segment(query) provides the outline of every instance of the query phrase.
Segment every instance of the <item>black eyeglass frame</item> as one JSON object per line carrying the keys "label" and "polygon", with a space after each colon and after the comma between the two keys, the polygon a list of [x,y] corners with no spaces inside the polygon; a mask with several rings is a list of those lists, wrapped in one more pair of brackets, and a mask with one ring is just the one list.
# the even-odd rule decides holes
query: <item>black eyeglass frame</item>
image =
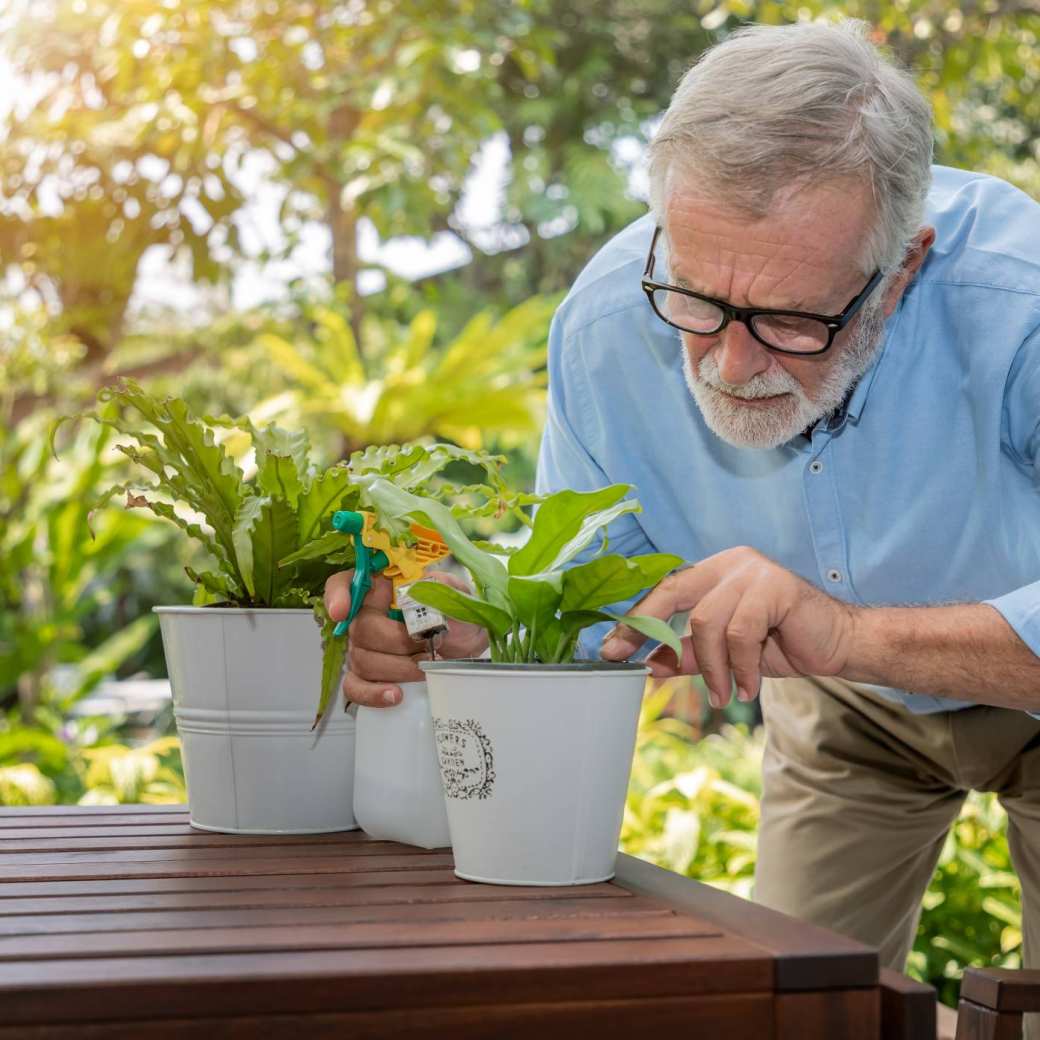
{"label": "black eyeglass frame", "polygon": [[[883,277],[882,271],[877,269],[863,288],[838,315],[829,315],[793,310],[739,307],[728,302],[670,284],[652,280],[655,257],[655,247],[662,230],[659,225],[654,231],[641,281],[641,285],[655,314],[668,325],[693,335],[708,336],[718,335],[731,321],[738,321],[745,325],[752,337],[770,351],[790,356],[803,357],[819,356],[829,350],[837,333],[851,321]],[[767,342],[755,330],[752,319],[761,315],[805,318],[817,321],[828,329],[827,343],[818,350],[808,351],[787,350]],[[722,311],[723,317],[718,327],[709,332],[691,330],[677,324],[664,315],[654,302],[654,290],[671,291],[712,304]]]}

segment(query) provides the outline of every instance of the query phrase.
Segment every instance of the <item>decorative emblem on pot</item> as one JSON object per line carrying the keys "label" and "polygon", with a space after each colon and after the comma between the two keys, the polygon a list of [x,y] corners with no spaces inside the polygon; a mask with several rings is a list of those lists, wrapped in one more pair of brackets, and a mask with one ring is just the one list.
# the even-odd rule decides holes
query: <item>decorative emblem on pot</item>
{"label": "decorative emblem on pot", "polygon": [[433,718],[434,729],[446,797],[465,800],[474,798],[485,799],[491,797],[495,778],[493,744],[475,719]]}

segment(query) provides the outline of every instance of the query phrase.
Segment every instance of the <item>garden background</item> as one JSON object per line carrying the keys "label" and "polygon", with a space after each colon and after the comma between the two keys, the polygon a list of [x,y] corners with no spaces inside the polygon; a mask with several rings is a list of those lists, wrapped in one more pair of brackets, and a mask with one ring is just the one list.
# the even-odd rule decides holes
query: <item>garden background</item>
{"label": "garden background", "polygon": [[[183,782],[169,705],[151,695],[165,671],[152,605],[190,601],[192,552],[177,530],[116,504],[89,515],[95,499],[128,465],[104,430],[87,423],[64,425],[52,456],[47,439],[56,419],[89,408],[99,387],[126,375],[203,411],[306,427],[327,463],[363,445],[430,436],[503,451],[513,482],[531,482],[544,402],[544,348],[551,310],[591,252],[645,208],[644,146],[680,74],[704,48],[747,21],[775,23],[845,14],[867,20],[874,38],[912,68],[935,110],[938,161],[998,174],[1040,198],[1040,12],[1032,0],[853,0],[841,5],[819,0],[410,0],[8,0],[0,3],[0,751],[0,803],[183,801]],[[647,699],[622,838],[626,851],[748,896],[755,857],[761,735],[746,705],[711,714],[695,683],[677,683]],[[992,797],[972,797],[952,833],[929,891],[910,969],[953,1001],[963,964],[1019,966],[1021,940],[1018,884],[1010,870],[1002,809]]]}

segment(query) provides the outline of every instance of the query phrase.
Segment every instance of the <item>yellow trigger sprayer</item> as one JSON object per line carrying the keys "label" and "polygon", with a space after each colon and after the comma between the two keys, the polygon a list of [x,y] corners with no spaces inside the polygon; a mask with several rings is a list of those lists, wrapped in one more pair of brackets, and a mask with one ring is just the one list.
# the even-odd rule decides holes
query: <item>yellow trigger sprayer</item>
{"label": "yellow trigger sprayer", "polygon": [[381,572],[393,582],[393,596],[388,616],[404,623],[413,640],[429,642],[432,658],[434,650],[433,638],[448,629],[444,617],[435,609],[416,602],[407,594],[410,585],[424,576],[428,567],[447,556],[449,549],[438,532],[414,523],[409,529],[416,540],[414,545],[393,545],[388,534],[376,528],[374,516],[367,512],[340,510],[333,515],[332,524],[335,529],[352,536],[355,548],[355,567],[350,589],[351,603],[347,618],[337,624],[334,630],[334,636],[344,635],[360,609],[372,583],[372,575]]}

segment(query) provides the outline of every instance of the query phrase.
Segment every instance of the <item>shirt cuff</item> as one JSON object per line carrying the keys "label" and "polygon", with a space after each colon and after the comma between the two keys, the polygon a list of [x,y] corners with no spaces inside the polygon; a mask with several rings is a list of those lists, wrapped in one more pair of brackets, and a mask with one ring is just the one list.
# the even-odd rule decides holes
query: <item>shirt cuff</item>
{"label": "shirt cuff", "polygon": [[[1002,596],[982,601],[998,611],[1021,639],[1032,651],[1035,655],[1040,656],[1040,582],[1034,582]],[[1032,717],[1040,719],[1040,712],[1028,712]]]}

